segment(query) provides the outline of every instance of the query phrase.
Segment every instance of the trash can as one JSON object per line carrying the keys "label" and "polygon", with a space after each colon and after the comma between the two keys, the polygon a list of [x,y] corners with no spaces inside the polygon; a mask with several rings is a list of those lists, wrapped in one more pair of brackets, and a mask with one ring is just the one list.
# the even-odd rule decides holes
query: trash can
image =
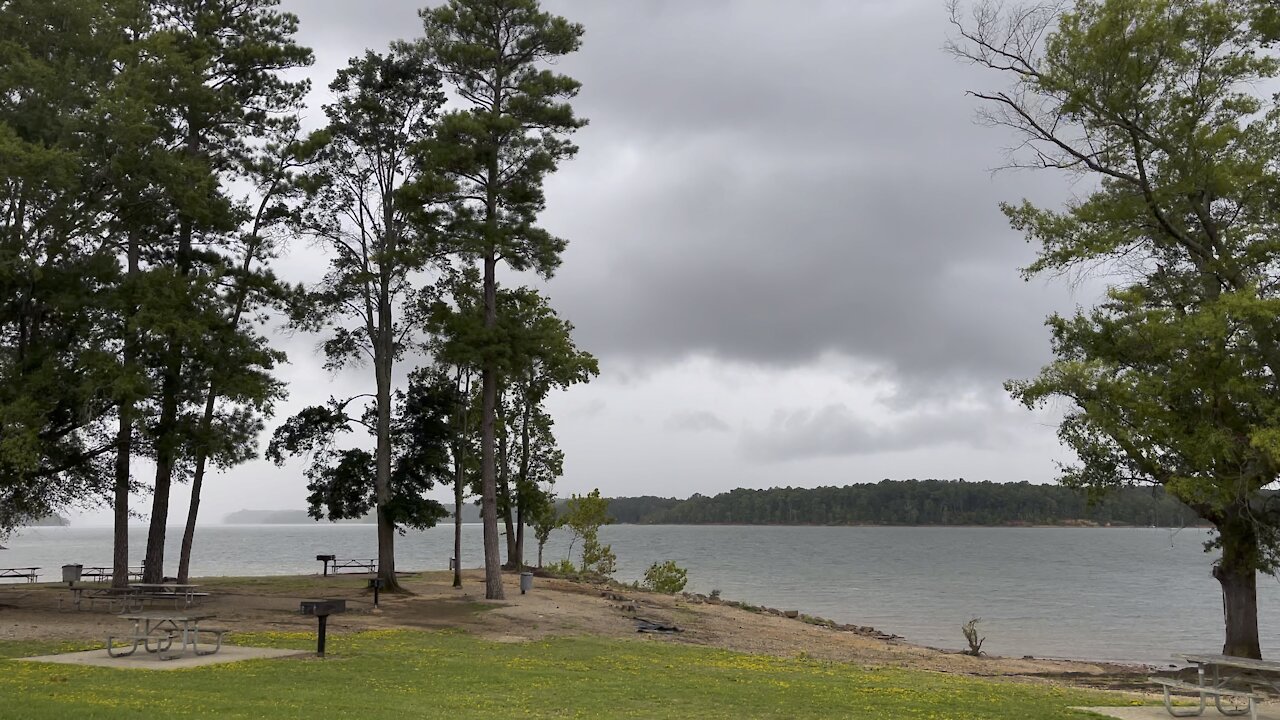
{"label": "trash can", "polygon": [[520,575],[520,588],[521,594],[525,594],[532,589],[533,583],[533,572],[522,572]]}
{"label": "trash can", "polygon": [[80,579],[83,568],[83,564],[68,564],[62,566],[62,579],[69,584],[77,583]]}

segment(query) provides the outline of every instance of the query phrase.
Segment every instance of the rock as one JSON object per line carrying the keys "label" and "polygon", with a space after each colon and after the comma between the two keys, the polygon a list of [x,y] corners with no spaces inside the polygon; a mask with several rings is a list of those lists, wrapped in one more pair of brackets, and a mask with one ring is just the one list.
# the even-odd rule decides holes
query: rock
{"label": "rock", "polygon": [[786,610],[784,613],[785,617],[793,619],[798,618],[799,614],[798,610]]}

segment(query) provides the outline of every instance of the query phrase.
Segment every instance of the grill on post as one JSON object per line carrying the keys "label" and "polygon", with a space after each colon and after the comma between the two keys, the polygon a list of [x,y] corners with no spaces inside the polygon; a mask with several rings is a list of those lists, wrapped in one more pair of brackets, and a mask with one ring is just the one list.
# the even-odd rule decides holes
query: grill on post
{"label": "grill on post", "polygon": [[346,608],[346,599],[331,599],[329,600],[305,600],[300,602],[300,610],[302,614],[315,616],[318,620],[317,655],[323,659],[325,655],[327,617],[331,614],[345,613]]}
{"label": "grill on post", "polygon": [[321,561],[323,564],[323,575],[327,578],[330,563],[334,563],[336,560],[336,555],[330,554],[319,554],[315,556],[317,561]]}

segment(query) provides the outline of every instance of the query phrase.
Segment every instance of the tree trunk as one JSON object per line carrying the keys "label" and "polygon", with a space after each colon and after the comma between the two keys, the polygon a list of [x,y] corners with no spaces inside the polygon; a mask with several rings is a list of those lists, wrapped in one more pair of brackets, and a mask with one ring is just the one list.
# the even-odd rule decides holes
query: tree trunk
{"label": "tree trunk", "polygon": [[[143,571],[143,581],[149,583],[162,582],[170,486],[179,448],[179,430],[177,426],[178,398],[182,382],[184,342],[172,332],[168,339],[167,353],[168,357],[161,390],[161,413],[156,442],[156,471],[152,510]],[[178,242],[176,261],[180,276],[185,282],[191,271],[191,252],[194,233],[194,221],[180,213]],[[189,117],[185,151],[189,158],[199,157],[200,137],[195,123]],[[187,308],[180,308],[178,312],[185,312]]]}
{"label": "tree trunk", "polygon": [[391,462],[391,444],[390,440],[392,359],[390,310],[389,303],[382,302],[379,309],[378,349],[375,353],[375,360],[377,380],[377,416],[376,427],[377,433],[375,486],[378,547],[378,576],[382,581],[384,590],[398,590],[399,586],[396,578],[394,554],[395,528],[388,511],[392,496],[390,486]]}
{"label": "tree trunk", "polygon": [[[483,525],[483,538],[485,561],[486,599],[504,599],[498,538],[496,495],[495,430],[498,364],[492,350],[486,350],[482,371],[481,488],[481,510]],[[484,307],[484,326],[491,331],[496,325],[496,250],[489,250],[484,259],[484,278],[483,285]],[[496,209],[491,200],[490,217],[496,222]]]}
{"label": "tree trunk", "polygon": [[127,587],[129,579],[129,530],[128,526],[129,514],[130,469],[132,444],[133,404],[131,399],[121,403],[119,414],[119,428],[117,436],[117,451],[115,469],[113,535],[113,561],[112,586],[116,588]]}
{"label": "tree trunk", "polygon": [[157,466],[153,491],[153,499],[143,571],[143,583],[160,583],[164,577],[164,560],[167,522],[172,475],[177,451],[176,445],[177,381],[171,362],[170,371],[167,371],[162,389],[162,411],[159,425],[163,429],[157,444]]}
{"label": "tree trunk", "polygon": [[462,521],[461,513],[465,497],[464,485],[465,479],[465,450],[469,433],[469,403],[471,399],[471,375],[469,371],[465,373],[465,384],[463,370],[460,365],[455,380],[455,387],[459,399],[455,430],[455,444],[453,450],[455,479],[454,496],[455,502],[453,587],[462,587],[461,574]]}
{"label": "tree trunk", "polygon": [[[178,583],[186,583],[189,577],[190,560],[202,489],[202,485],[207,465],[209,450],[209,441],[218,394],[216,384],[211,380],[208,389],[206,403],[201,420],[195,472],[193,477],[189,509],[181,547],[178,575]],[[267,200],[275,190],[273,186],[260,207],[253,231],[253,239],[247,248],[241,269],[246,276],[249,272],[258,244],[257,238],[260,234],[263,211]],[[236,301],[230,318],[231,330],[237,329],[246,306],[247,292],[242,283],[237,289]]]}
{"label": "tree trunk", "polygon": [[515,561],[516,540],[513,519],[513,496],[511,491],[509,474],[508,435],[505,424],[506,420],[505,413],[496,418],[496,422],[502,425],[503,429],[498,440],[498,489],[502,502],[500,508],[505,529],[506,555],[507,561],[504,567],[519,569],[514,565]]}
{"label": "tree trunk", "polygon": [[524,568],[523,558],[524,540],[524,527],[523,514],[524,502],[517,502],[515,523],[516,533],[515,550],[513,563],[517,571],[522,571]]}
{"label": "tree trunk", "polygon": [[538,568],[543,568],[543,554],[545,543],[539,539],[538,546]]}
{"label": "tree trunk", "polygon": [[1258,628],[1256,585],[1257,563],[1252,560],[1258,553],[1256,535],[1246,523],[1226,525],[1219,528],[1222,541],[1222,558],[1212,570],[1222,589],[1225,621],[1225,641],[1222,654],[1239,657],[1261,659],[1261,653]]}
{"label": "tree trunk", "polygon": [[199,450],[191,487],[189,508],[180,551],[178,583],[186,583],[189,577],[190,560],[202,489],[203,478],[206,470],[208,452],[207,448],[208,436],[211,431],[216,397],[215,388],[211,382],[201,422],[201,437],[198,441]]}
{"label": "tree trunk", "polygon": [[516,492],[517,500],[515,556],[515,563],[518,570],[523,570],[524,536],[524,521],[523,511],[526,505],[526,499],[533,494],[529,486],[530,448],[531,443],[529,426],[532,412],[532,382],[523,392],[523,402],[521,422],[521,433],[520,466]]}
{"label": "tree trunk", "polygon": [[[129,582],[129,502],[131,479],[131,464],[134,400],[131,390],[129,395],[122,400],[119,412],[119,427],[117,435],[117,452],[115,468],[113,507],[113,552],[112,587],[117,588],[126,588]],[[129,318],[125,318],[122,327],[123,342],[122,365],[126,372],[131,372],[131,367],[136,358],[136,346]],[[127,251],[128,275],[132,280],[139,273],[140,249],[138,239],[130,232]]]}
{"label": "tree trunk", "polygon": [[464,498],[463,488],[464,472],[460,449],[455,454],[455,487],[454,491],[455,507],[453,570],[453,587],[462,587],[461,574],[462,520],[461,515]]}

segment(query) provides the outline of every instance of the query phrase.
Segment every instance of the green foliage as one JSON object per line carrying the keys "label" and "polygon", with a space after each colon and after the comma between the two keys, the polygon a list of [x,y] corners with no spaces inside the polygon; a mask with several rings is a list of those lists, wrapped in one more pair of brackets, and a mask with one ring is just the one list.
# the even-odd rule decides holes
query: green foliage
{"label": "green foliage", "polygon": [[616,557],[609,545],[600,544],[598,537],[599,528],[611,521],[607,514],[608,500],[601,497],[598,488],[583,496],[574,495],[569,499],[561,519],[563,526],[570,530],[573,535],[568,551],[571,557],[574,544],[580,540],[583,542],[581,568],[582,572],[610,576],[616,569]]}
{"label": "green foliage", "polygon": [[576,576],[579,572],[578,568],[570,559],[566,558],[547,565],[542,569],[553,575],[564,577]]}
{"label": "green foliage", "polygon": [[544,494],[539,502],[531,508],[528,515],[530,524],[534,532],[538,547],[538,563],[541,567],[543,550],[552,532],[563,524],[552,498],[548,494]]}
{"label": "green foliage", "polygon": [[362,417],[352,417],[347,409],[349,403],[332,400],[326,405],[305,408],[276,430],[267,449],[267,457],[280,465],[290,456],[307,456],[308,514],[317,519],[341,520],[362,518],[381,506],[381,516],[403,532],[403,528],[427,529],[449,514],[440,503],[424,496],[438,483],[452,482],[449,444],[452,440],[452,419],[456,410],[456,396],[451,379],[421,369],[411,374],[408,392],[396,396],[398,411],[393,419],[391,433],[393,451],[388,500],[379,504],[376,483],[377,465],[373,454],[363,449],[337,447],[337,436],[350,432],[354,424],[374,432],[370,419],[374,408],[366,408]]}
{"label": "green foliage", "polygon": [[531,269],[546,277],[553,273],[566,242],[536,226],[537,216],[546,203],[542,183],[562,160],[572,157],[577,148],[564,138],[586,122],[575,117],[568,101],[578,94],[579,83],[542,66],[579,49],[582,27],[542,11],[537,0],[451,0],[442,6],[422,10],[427,45],[434,54],[435,62],[468,109],[445,113],[435,137],[419,146],[419,151],[458,184],[460,196],[469,200],[455,212],[456,238],[465,253],[500,258],[516,270]]}
{"label": "green foliage", "polygon": [[609,577],[615,573],[617,568],[616,562],[617,558],[610,545],[601,543],[596,533],[592,533],[583,538],[582,557],[580,571],[586,574]]}
{"label": "green foliage", "polygon": [[644,582],[645,587],[656,592],[671,594],[681,592],[687,584],[687,569],[679,567],[674,561],[668,560],[660,564],[655,562],[645,571]]}
{"label": "green foliage", "polygon": [[1050,318],[1055,360],[1033,380],[1009,382],[1010,394],[1033,409],[1064,398],[1070,407],[1058,434],[1080,461],[1064,470],[1064,484],[1103,489],[1140,482],[1157,483],[1215,525],[1224,553],[1215,570],[1227,596],[1228,654],[1259,656],[1255,616],[1232,609],[1256,605],[1253,586],[1256,570],[1273,571],[1280,560],[1280,515],[1262,490],[1280,477],[1280,461],[1271,444],[1280,423],[1280,335],[1274,319],[1280,308],[1280,217],[1271,198],[1280,186],[1280,105],[1258,91],[1280,77],[1280,60],[1264,47],[1274,39],[1275,10],[1252,0],[1212,2],[1140,2],[1136,0],[1078,0],[1064,12],[1003,13],[991,5],[982,6],[954,49],[964,59],[1005,73],[1015,89],[977,94],[991,105],[988,117],[1017,131],[1033,155],[1027,164],[1089,172],[1098,182],[1097,189],[1055,211],[1025,203],[1004,207],[1012,225],[1040,248],[1027,274],[1103,268],[1117,271],[1105,300],[1095,309]]}
{"label": "green foliage", "polygon": [[111,173],[110,162],[95,139],[109,134],[100,119],[117,71],[107,59],[122,51],[138,9],[130,2],[87,3],[76,0],[20,0],[8,3],[0,14],[0,173],[0,304],[0,536],[30,517],[39,517],[66,505],[89,501],[103,491],[110,479],[107,415],[115,409],[111,389],[132,385],[137,378],[124,376],[115,361],[110,330],[121,266],[113,253],[103,248],[102,235],[107,232],[111,198],[104,185]]}

